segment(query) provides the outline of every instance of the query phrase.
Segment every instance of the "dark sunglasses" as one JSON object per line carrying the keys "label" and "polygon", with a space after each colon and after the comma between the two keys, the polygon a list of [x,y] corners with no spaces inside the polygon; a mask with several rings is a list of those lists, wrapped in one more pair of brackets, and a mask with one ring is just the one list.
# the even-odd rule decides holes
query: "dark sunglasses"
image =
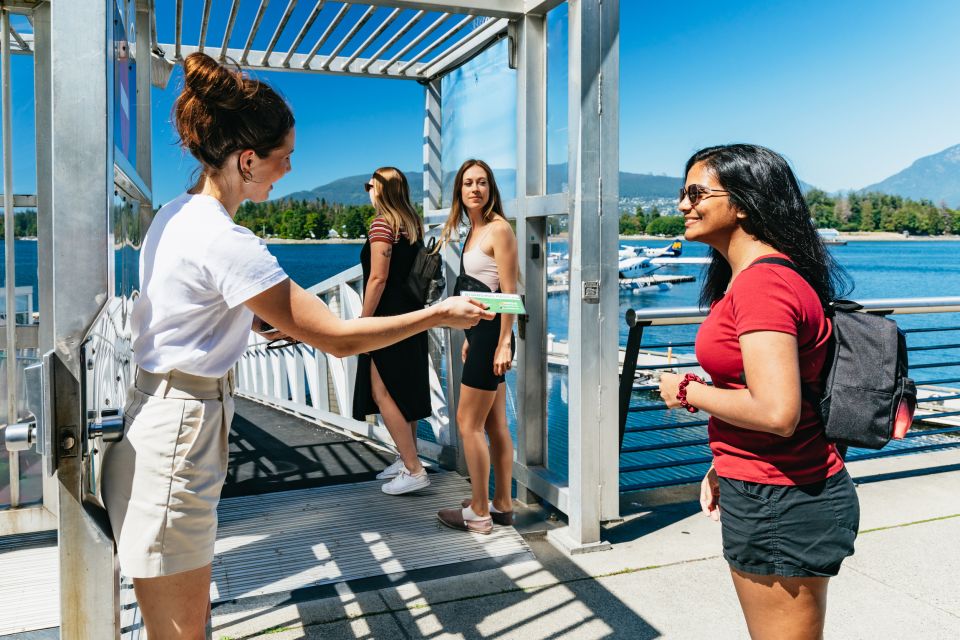
{"label": "dark sunglasses", "polygon": [[302,343],[301,341],[287,337],[275,338],[267,343],[266,349],[271,350],[280,349]]}
{"label": "dark sunglasses", "polygon": [[681,187],[679,193],[679,202],[683,201],[685,197],[689,199],[690,205],[695,207],[703,199],[717,195],[728,195],[728,191],[710,188],[703,185],[696,184],[692,184],[685,187]]}
{"label": "dark sunglasses", "polygon": [[364,185],[365,190],[366,192],[370,192],[373,187],[373,186],[372,182],[366,182]]}

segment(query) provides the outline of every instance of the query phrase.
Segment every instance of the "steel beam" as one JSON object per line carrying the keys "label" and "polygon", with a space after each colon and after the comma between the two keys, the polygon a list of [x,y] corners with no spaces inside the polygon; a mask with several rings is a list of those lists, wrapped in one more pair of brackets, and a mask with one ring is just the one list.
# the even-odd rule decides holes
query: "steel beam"
{"label": "steel beam", "polygon": [[274,33],[270,40],[268,45],[261,59],[261,66],[273,51],[287,24],[293,11],[297,4],[297,0],[288,0],[288,4]]}
{"label": "steel beam", "polygon": [[[232,33],[234,28],[239,7],[239,0],[232,0],[232,2],[227,24],[225,30],[221,47],[218,59],[222,62],[225,62],[226,53]],[[153,28],[153,37],[156,38],[155,29],[155,23]],[[152,20],[155,21],[155,13],[151,12]]]}
{"label": "steel beam", "polygon": [[181,53],[182,37],[183,9],[183,0],[177,0],[175,12],[175,59],[179,61],[182,59]]}
{"label": "steel beam", "polygon": [[491,43],[506,33],[509,23],[507,19],[495,19],[487,22],[452,44],[445,50],[438,53],[436,57],[425,66],[420,75],[431,78],[439,76],[454,68],[458,67],[481,52]]}
{"label": "steel beam", "polygon": [[[136,57],[137,68],[136,79],[136,122],[137,140],[135,162],[135,169],[147,192],[150,193],[152,186],[152,153],[151,149],[152,137],[152,102],[151,98],[152,76],[151,52],[149,46],[143,46],[150,42],[150,19],[153,12],[153,0],[136,0],[135,39],[137,44]],[[152,210],[152,198],[143,203]],[[147,227],[143,227],[144,233]]]}
{"label": "steel beam", "polygon": [[[36,172],[37,189],[35,207],[37,211],[37,236],[38,266],[53,264],[53,231],[52,208],[53,173],[51,136],[52,126],[52,77],[50,4],[44,3],[35,9],[32,18],[36,46],[34,50],[34,93]],[[38,345],[42,354],[54,348],[53,322],[42,319],[54,317],[52,275],[49,271],[38,269],[38,304],[41,320],[38,326]],[[43,506],[54,529],[57,525],[54,516],[57,512],[59,486],[56,475],[44,475],[43,486]],[[55,455],[48,451],[47,456]]]}
{"label": "steel beam", "polygon": [[569,526],[550,537],[570,553],[608,547],[601,540],[600,520],[610,516],[609,504],[618,498],[618,421],[617,417],[618,321],[617,251],[618,247],[617,182],[617,108],[609,109],[610,96],[617,100],[617,51],[616,30],[603,25],[618,18],[618,1],[569,0],[569,151],[570,217],[569,416],[569,461],[570,495]]}
{"label": "steel beam", "polygon": [[442,115],[441,108],[441,83],[438,79],[425,84],[425,98],[423,140],[423,191],[424,195],[423,206],[424,212],[439,209],[442,205],[442,175],[441,152]]}
{"label": "steel beam", "polygon": [[413,9],[431,12],[443,12],[464,14],[469,13],[480,15],[509,18],[520,18],[524,13],[524,0],[367,0],[368,4],[406,9]]}
{"label": "steel beam", "polygon": [[365,25],[376,10],[376,7],[371,6],[363,13],[361,17],[350,29],[332,51],[326,58],[321,66],[322,70],[328,70],[331,61],[336,58],[357,33]]}
{"label": "steel beam", "polygon": [[51,176],[38,176],[38,195],[41,199],[49,179],[52,210],[48,252],[44,251],[39,266],[42,288],[50,287],[51,308],[44,313],[43,322],[52,324],[54,381],[54,442],[58,452],[61,637],[67,640],[109,639],[119,637],[119,585],[114,566],[113,544],[83,506],[86,496],[79,442],[82,420],[79,353],[82,340],[110,293],[108,263],[111,259],[107,220],[113,193],[112,83],[113,79],[113,4],[101,2],[55,2],[50,4],[51,81],[52,117],[50,130],[46,130],[52,156]]}
{"label": "steel beam", "polygon": [[[2,47],[0,70],[2,77],[2,143],[3,162],[5,254],[5,279],[6,395],[7,409],[6,424],[17,423],[17,380],[16,333],[15,256],[15,224],[13,182],[12,105],[12,85],[10,61],[11,47],[11,36],[10,15],[7,11],[0,11],[0,24]],[[9,452],[8,456],[9,472],[10,506],[15,509],[20,506],[20,477],[19,452]]]}
{"label": "steel beam", "polygon": [[321,47],[327,40],[343,19],[351,7],[351,3],[344,3],[339,10],[330,23],[322,33],[313,47],[307,55],[302,65],[302,68],[308,68]]}
{"label": "steel beam", "polygon": [[[517,461],[525,468],[545,465],[547,393],[546,322],[547,311],[546,264],[547,242],[545,217],[530,217],[528,202],[544,194],[546,183],[546,92],[545,81],[546,59],[546,37],[545,18],[538,16],[525,16],[516,24],[517,72],[517,206],[516,227],[519,263],[521,267],[526,316],[518,319],[519,346],[516,395],[518,416],[523,416],[517,422]],[[538,495],[537,490],[518,479],[518,500],[528,504],[535,502]]]}
{"label": "steel beam", "polygon": [[205,46],[211,8],[212,4],[212,0],[204,0],[199,41],[200,52],[203,52]]}
{"label": "steel beam", "polygon": [[394,9],[355,51],[348,59],[345,66],[349,67],[351,63],[355,60],[393,23],[400,12],[400,9]]}
{"label": "steel beam", "polygon": [[[256,69],[280,72],[301,72],[334,75],[345,75],[394,79],[417,80],[421,79],[420,72],[422,65],[416,68],[415,74],[402,75],[394,71],[385,70],[386,62],[377,62],[370,65],[370,70],[365,72],[357,68],[368,64],[369,60],[361,58],[356,60],[347,68],[346,63],[348,58],[341,56],[332,61],[328,69],[323,69],[321,63],[315,58],[306,66],[306,59],[309,54],[296,54],[292,56],[288,67],[279,66],[281,56],[287,53],[274,51],[268,60],[262,65],[249,62],[240,66],[247,69]],[[227,49],[227,56],[238,61],[242,50],[236,49]],[[182,51],[185,57],[191,53],[198,50],[199,47],[184,45]],[[252,60],[259,54],[255,51],[250,51],[249,55]],[[159,45],[163,47],[170,45]]]}
{"label": "steel beam", "polygon": [[419,22],[427,12],[420,10],[412,17],[385,43],[361,66],[361,71],[366,72],[372,64],[378,61],[380,57],[414,26]]}
{"label": "steel beam", "polygon": [[566,0],[524,0],[523,5],[524,14],[544,16],[552,9],[562,4]]}
{"label": "steel beam", "polygon": [[[241,56],[238,60],[240,65],[243,66],[247,64],[247,57],[250,51],[254,39],[258,32],[266,10],[270,0],[262,0],[256,14],[243,50]],[[179,35],[177,44],[178,52],[180,48]],[[178,53],[177,60],[181,59]],[[260,63],[263,64],[263,59]]]}
{"label": "steel beam", "polygon": [[404,74],[407,69],[441,45],[452,37],[470,22],[476,18],[470,13],[450,29],[415,55],[399,69],[399,73]]}
{"label": "steel beam", "polygon": [[382,69],[381,73],[386,73],[389,68],[396,63],[408,52],[435,30],[449,19],[453,15],[449,13],[445,13],[437,18],[420,33],[389,60]]}
{"label": "steel beam", "polygon": [[309,15],[295,38],[281,64],[281,66],[288,67],[290,59],[296,51],[322,10],[326,0],[317,0],[316,4]]}
{"label": "steel beam", "polygon": [[601,128],[600,132],[601,240],[602,271],[601,314],[603,321],[599,338],[603,345],[600,408],[600,461],[601,521],[619,520],[619,453],[620,447],[619,424],[619,330],[621,319],[619,311],[618,255],[619,245],[619,79],[620,67],[619,50],[620,0],[608,0],[600,5],[600,39],[599,108]]}

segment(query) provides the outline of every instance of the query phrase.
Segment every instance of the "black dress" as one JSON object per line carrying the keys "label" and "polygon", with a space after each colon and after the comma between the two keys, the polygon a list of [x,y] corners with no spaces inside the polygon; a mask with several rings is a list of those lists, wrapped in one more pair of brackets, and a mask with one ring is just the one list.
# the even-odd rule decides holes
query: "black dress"
{"label": "black dress", "polygon": [[[425,331],[393,345],[359,356],[353,402],[353,417],[358,420],[365,420],[367,415],[381,413],[372,396],[370,365],[372,358],[388,392],[408,422],[430,417],[432,413],[428,369],[428,337]],[[374,313],[375,316],[391,316],[422,309],[423,305],[416,302],[404,289],[403,284],[407,278],[417,250],[417,244],[411,245],[405,237],[400,236],[399,241],[394,243],[387,280],[379,303]],[[371,243],[368,238],[361,251],[364,293],[370,276],[371,253]]]}

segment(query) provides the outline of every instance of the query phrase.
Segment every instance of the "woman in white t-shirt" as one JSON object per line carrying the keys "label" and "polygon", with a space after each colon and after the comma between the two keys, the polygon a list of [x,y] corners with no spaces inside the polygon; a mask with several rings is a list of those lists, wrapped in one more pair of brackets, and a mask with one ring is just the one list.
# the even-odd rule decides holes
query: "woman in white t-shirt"
{"label": "woman in white t-shirt", "polygon": [[378,349],[435,326],[469,327],[492,315],[464,298],[451,298],[433,307],[404,315],[342,321],[318,299],[290,281],[261,240],[232,220],[243,200],[265,201],[275,182],[289,172],[294,143],[294,118],[286,102],[266,84],[224,68],[207,55],[195,52],[184,60],[185,86],[174,107],[174,119],[182,143],[201,164],[201,174],[195,186],[160,209],[146,234],[141,253],[141,293],[132,315],[137,376],[125,409],[125,438],[106,449],[103,472],[103,497],[111,521],[122,572],[132,578],[148,635],[153,638],[202,638],[209,609],[209,586],[217,521],[216,509],[227,468],[227,437],[233,414],[233,368],[245,349],[250,328],[261,329],[261,318],[284,334],[339,357]]}

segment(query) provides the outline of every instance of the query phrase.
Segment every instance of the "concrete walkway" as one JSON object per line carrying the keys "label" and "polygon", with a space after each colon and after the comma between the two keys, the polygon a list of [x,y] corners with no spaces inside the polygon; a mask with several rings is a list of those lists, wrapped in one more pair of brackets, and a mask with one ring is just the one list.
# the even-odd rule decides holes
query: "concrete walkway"
{"label": "concrete walkway", "polygon": [[[487,638],[531,640],[624,638],[741,638],[748,637],[720,549],[720,527],[700,514],[696,503],[686,502],[647,508],[653,495],[643,501],[624,504],[625,519],[604,529],[612,550],[569,558],[555,549],[543,535],[550,522],[526,524],[526,537],[537,559],[493,566],[472,564],[443,572],[422,572],[339,585],[334,588],[220,605],[214,611],[214,638],[325,639],[458,639]],[[856,554],[832,582],[826,637],[843,639],[914,638],[951,640],[960,637],[960,449],[855,463],[849,468],[858,484],[862,517]]]}

